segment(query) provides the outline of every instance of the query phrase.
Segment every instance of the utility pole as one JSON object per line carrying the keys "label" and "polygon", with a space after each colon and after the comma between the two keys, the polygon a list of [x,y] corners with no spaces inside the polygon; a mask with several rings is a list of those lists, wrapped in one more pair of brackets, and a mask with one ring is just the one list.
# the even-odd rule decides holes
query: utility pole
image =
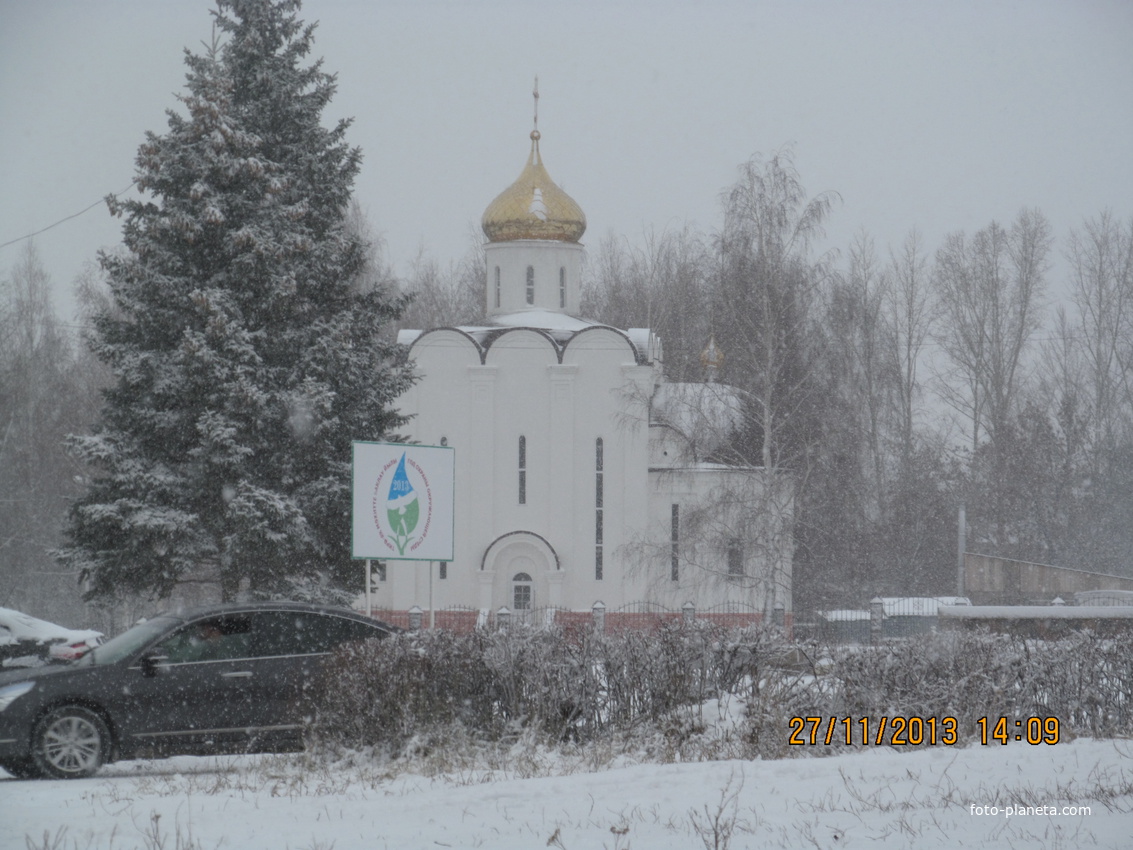
{"label": "utility pole", "polygon": [[957,596],[961,597],[965,596],[965,564],[966,536],[966,511],[965,506],[961,504],[958,511],[958,539],[957,562]]}

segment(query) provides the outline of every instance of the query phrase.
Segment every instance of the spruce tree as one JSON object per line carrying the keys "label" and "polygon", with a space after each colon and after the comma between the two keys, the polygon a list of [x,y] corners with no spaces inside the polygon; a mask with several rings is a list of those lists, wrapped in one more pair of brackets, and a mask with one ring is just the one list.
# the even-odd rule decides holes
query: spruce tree
{"label": "spruce tree", "polygon": [[112,212],[124,218],[122,249],[99,256],[112,290],[113,307],[95,318],[92,346],[116,375],[96,434],[72,440],[75,450],[100,471],[69,513],[68,546],[59,555],[87,581],[89,598],[128,592],[166,594],[182,579],[218,580],[229,599],[245,579],[257,595],[281,595],[326,576],[341,587],[354,573],[350,559],[351,440],[389,439],[404,422],[392,403],[410,384],[411,372],[384,332],[405,306],[383,289],[361,286],[366,244],[344,224],[362,154],[344,141],[349,120],[324,129],[321,116],[335,90],[335,77],[308,60],[315,27],[298,21],[299,0],[217,0],[214,43],[199,56],[186,50],[187,86],[179,98],[185,114],[170,110],[165,135],[147,134],[137,156],[137,185],[145,200],[109,201]]}

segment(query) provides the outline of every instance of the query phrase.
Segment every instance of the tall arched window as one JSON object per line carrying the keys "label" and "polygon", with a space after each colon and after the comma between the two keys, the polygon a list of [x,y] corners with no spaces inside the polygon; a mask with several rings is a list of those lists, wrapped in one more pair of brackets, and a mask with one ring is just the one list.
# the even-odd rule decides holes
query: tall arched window
{"label": "tall arched window", "polygon": [[500,267],[496,265],[494,272],[494,295],[495,307],[498,308],[501,306],[501,276]]}
{"label": "tall arched window", "polygon": [[566,308],[566,278],[565,267],[560,267],[559,274],[559,282],[560,308]]}
{"label": "tall arched window", "polygon": [[526,303],[530,305],[534,305],[535,279],[535,275],[533,266],[528,266],[526,270]]}
{"label": "tall arched window", "polygon": [[527,468],[526,457],[526,440],[525,436],[520,436],[518,446],[518,504],[522,505],[526,504],[526,486],[527,482],[526,477]]}
{"label": "tall arched window", "polygon": [[520,572],[515,575],[512,580],[513,596],[513,610],[530,610],[533,606],[533,582],[531,577],[528,573]]}
{"label": "tall arched window", "polygon": [[729,540],[727,547],[727,575],[730,577],[740,577],[745,574],[744,565],[744,551],[742,539],[737,538],[733,538]]}
{"label": "tall arched window", "polygon": [[604,471],[604,448],[602,438],[597,438],[595,446],[596,451],[595,458],[595,580],[603,580],[603,539],[604,485],[603,479]]}

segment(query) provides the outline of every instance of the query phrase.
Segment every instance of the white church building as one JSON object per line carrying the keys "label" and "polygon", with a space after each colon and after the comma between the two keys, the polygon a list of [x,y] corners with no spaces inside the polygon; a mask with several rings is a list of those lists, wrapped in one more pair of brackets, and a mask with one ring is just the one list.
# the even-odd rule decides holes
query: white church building
{"label": "white church building", "polygon": [[456,621],[439,615],[459,611],[482,622],[500,612],[570,621],[570,612],[680,611],[746,613],[751,621],[791,611],[791,503],[786,482],[772,480],[759,468],[707,462],[706,458],[738,421],[740,395],[733,389],[710,379],[721,356],[710,343],[702,358],[707,374],[703,384],[666,382],[662,341],[648,329],[620,329],[579,318],[586,221],[580,206],[552,181],[541,160],[538,129],[532,131],[530,157],[517,180],[490,203],[484,214],[487,325],[403,331],[399,334],[420,379],[398,402],[416,444],[453,447],[455,458],[455,556],[451,563],[384,562],[372,587],[374,613],[395,618],[413,608],[436,612],[439,625]]}

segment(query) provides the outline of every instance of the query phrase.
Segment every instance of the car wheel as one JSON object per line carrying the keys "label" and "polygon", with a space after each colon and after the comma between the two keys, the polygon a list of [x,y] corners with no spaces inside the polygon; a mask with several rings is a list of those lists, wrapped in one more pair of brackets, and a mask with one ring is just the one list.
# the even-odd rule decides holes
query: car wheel
{"label": "car wheel", "polygon": [[63,706],[48,713],[36,725],[32,741],[34,767],[47,776],[58,778],[78,778],[91,776],[101,767],[109,750],[110,740],[109,730],[101,717],[93,711],[82,706]]}
{"label": "car wheel", "polygon": [[16,758],[0,760],[0,766],[12,776],[18,779],[34,778],[40,775],[33,761],[29,756],[25,758]]}

